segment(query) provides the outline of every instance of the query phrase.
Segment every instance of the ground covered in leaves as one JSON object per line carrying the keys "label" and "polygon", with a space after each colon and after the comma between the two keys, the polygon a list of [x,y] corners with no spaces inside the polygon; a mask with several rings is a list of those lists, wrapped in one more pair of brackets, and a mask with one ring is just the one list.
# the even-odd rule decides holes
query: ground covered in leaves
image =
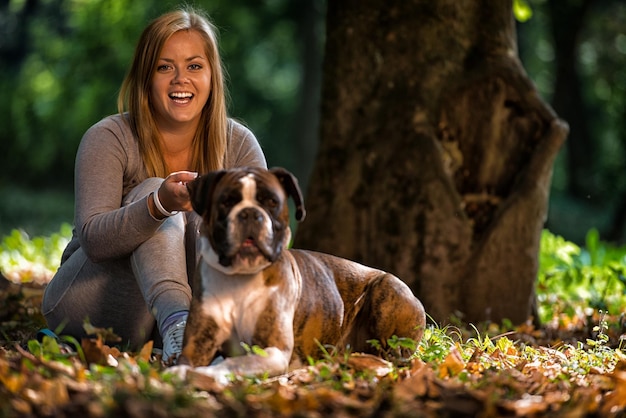
{"label": "ground covered in leaves", "polygon": [[[314,417],[626,417],[626,358],[621,349],[626,330],[623,312],[626,305],[626,247],[617,248],[601,242],[597,231],[590,231],[584,248],[545,231],[542,237],[537,287],[539,327],[528,324],[465,324],[461,321],[455,326],[429,326],[411,358],[405,360],[392,352],[383,353],[384,358],[353,353],[336,354],[330,346],[325,357],[284,375],[268,379],[241,377],[225,388],[205,376],[194,375],[186,382],[177,381],[162,365],[150,342],[137,354],[105,345],[107,330],[89,329],[94,338],[77,341],[71,338],[37,338],[37,331],[45,326],[40,310],[42,290],[54,273],[71,232],[70,225],[63,225],[58,235],[31,238],[17,229],[0,243],[0,417]],[[389,341],[391,347],[405,347],[410,341]],[[257,347],[248,347],[252,353],[258,353]]]}
{"label": "ground covered in leaves", "polygon": [[337,355],[330,351],[325,358],[273,379],[240,378],[224,389],[203,376],[193,376],[189,382],[180,382],[170,376],[153,354],[151,343],[138,353],[123,352],[102,343],[102,330],[93,330],[94,338],[79,342],[68,339],[59,342],[51,338],[37,341],[36,332],[44,326],[40,311],[41,287],[12,283],[2,278],[0,289],[0,347],[0,416],[169,417],[275,417],[369,417],[512,416],[559,417],[625,416],[626,406],[626,358],[619,348],[622,327],[619,320],[596,313],[588,317],[563,318],[539,331],[528,324],[506,330],[502,326],[466,327],[429,327],[413,358],[401,360],[390,355],[389,360],[357,353]]}

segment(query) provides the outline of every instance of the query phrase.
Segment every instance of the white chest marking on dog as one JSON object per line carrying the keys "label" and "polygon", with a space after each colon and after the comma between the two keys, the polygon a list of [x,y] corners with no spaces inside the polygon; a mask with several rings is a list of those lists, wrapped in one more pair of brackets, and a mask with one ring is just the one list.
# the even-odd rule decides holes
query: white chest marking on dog
{"label": "white chest marking on dog", "polygon": [[218,323],[230,330],[232,340],[236,342],[243,341],[251,341],[256,328],[256,322],[266,308],[269,295],[274,290],[264,284],[264,275],[260,272],[253,275],[234,275],[224,274],[211,268],[207,263],[202,263],[201,270],[203,296],[202,309],[205,315],[214,317]]}

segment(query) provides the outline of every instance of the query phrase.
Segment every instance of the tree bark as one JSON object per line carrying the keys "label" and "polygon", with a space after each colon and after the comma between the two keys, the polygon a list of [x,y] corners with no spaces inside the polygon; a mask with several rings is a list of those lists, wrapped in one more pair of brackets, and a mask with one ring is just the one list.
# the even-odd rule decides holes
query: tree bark
{"label": "tree bark", "polygon": [[499,320],[524,321],[532,314],[540,232],[545,219],[553,161],[567,134],[567,127],[539,97],[518,60],[511,2],[480,0],[336,0],[328,3],[326,44],[321,116],[321,141],[308,192],[306,221],[299,226],[294,245],[332,253],[390,271],[406,281],[436,321],[448,322],[454,314],[468,321]]}

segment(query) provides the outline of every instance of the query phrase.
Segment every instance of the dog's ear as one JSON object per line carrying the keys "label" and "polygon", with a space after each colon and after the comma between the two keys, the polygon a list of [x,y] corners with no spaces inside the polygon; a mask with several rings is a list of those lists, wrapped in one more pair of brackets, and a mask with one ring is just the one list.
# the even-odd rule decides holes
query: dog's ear
{"label": "dog's ear", "polygon": [[199,176],[192,181],[187,183],[187,188],[189,192],[191,203],[194,210],[196,212],[200,215],[203,215],[211,207],[213,194],[216,185],[226,172],[223,170],[219,170],[217,171],[213,171]]}
{"label": "dog's ear", "polygon": [[295,176],[292,173],[285,169],[280,167],[275,167],[268,170],[277,177],[281,184],[287,195],[292,197],[294,201],[296,210],[295,218],[298,222],[304,220],[306,213],[303,196],[297,180]]}

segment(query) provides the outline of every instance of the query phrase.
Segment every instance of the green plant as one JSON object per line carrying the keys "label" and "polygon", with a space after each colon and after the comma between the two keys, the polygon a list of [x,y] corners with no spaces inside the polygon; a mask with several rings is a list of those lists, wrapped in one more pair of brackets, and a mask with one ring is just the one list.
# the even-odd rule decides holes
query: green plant
{"label": "green plant", "polygon": [[71,225],[65,223],[60,226],[59,232],[46,236],[29,237],[24,231],[16,229],[2,239],[0,246],[0,271],[7,278],[16,283],[25,283],[34,282],[40,284],[46,284],[58,268],[62,253],[71,237],[72,231]]}
{"label": "green plant", "polygon": [[417,350],[417,357],[426,363],[438,363],[443,361],[449,353],[452,348],[461,340],[461,332],[458,328],[450,326],[441,327],[433,325],[429,325],[425,328],[423,336],[418,345]]}
{"label": "green plant", "polygon": [[602,310],[614,314],[620,313],[626,304],[626,247],[617,247],[601,241],[597,230],[593,229],[587,233],[585,247],[581,247],[546,230],[542,233],[537,291],[540,321],[546,323],[563,314],[574,316],[590,316],[595,310]]}
{"label": "green plant", "polygon": [[416,341],[410,338],[403,337],[399,337],[395,335],[387,339],[386,346],[383,346],[379,340],[374,339],[366,340],[374,349],[376,349],[381,356],[391,361],[398,366],[406,363],[415,356],[416,351],[418,344]]}
{"label": "green plant", "polygon": [[251,345],[247,344],[244,342],[239,343],[244,350],[247,355],[257,355],[261,357],[268,357],[268,353],[261,347],[257,345]]}

